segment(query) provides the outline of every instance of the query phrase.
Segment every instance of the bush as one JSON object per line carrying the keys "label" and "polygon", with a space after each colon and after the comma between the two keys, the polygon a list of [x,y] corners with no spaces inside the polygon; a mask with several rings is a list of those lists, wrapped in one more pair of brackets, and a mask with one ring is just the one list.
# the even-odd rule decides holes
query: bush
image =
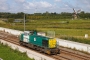
{"label": "bush", "polygon": [[13,23],[14,19],[13,18],[9,18],[8,21],[8,22]]}

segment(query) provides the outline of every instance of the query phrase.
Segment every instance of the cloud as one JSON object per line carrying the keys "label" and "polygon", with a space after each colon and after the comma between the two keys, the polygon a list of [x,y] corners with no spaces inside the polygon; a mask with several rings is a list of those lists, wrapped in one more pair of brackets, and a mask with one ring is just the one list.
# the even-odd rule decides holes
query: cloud
{"label": "cloud", "polygon": [[53,1],[47,0],[0,0],[0,12],[21,12],[34,13],[36,9],[38,12],[43,12],[47,11],[52,12],[72,12],[73,11],[72,8],[75,8],[75,10],[80,9],[85,11],[88,12],[90,11],[90,0],[51,0]]}
{"label": "cloud", "polygon": [[76,0],[77,5],[79,9],[84,10],[82,11],[90,12],[90,0]]}
{"label": "cloud", "polygon": [[33,2],[25,2],[23,5],[25,11],[32,10],[32,12],[35,12],[37,10],[38,12],[42,11],[40,12],[45,11],[46,11],[51,8],[53,7],[53,5],[45,1],[38,1],[40,2],[35,1]]}
{"label": "cloud", "polygon": [[29,8],[29,7],[33,8],[31,7],[38,8],[47,8],[52,7],[52,4],[49,3],[44,1],[39,1],[41,2],[26,2],[24,5],[24,6]]}
{"label": "cloud", "polygon": [[60,0],[54,0],[57,2],[62,1]]}
{"label": "cloud", "polygon": [[[4,12],[4,10],[7,12],[15,12],[13,13],[21,12],[34,13],[36,8],[39,12],[46,11],[54,6],[50,3],[45,1],[34,1],[22,0],[1,0],[0,3],[0,11],[3,12]],[[6,2],[8,1],[8,3]]]}
{"label": "cloud", "polygon": [[26,1],[24,0],[15,0],[15,2],[20,3],[24,3]]}
{"label": "cloud", "polygon": [[38,3],[38,5],[45,8],[52,7],[52,4],[49,3],[44,1],[42,1]]}
{"label": "cloud", "polygon": [[0,3],[0,10],[3,11],[4,11],[9,9],[9,6],[6,2],[6,0],[1,0]]}

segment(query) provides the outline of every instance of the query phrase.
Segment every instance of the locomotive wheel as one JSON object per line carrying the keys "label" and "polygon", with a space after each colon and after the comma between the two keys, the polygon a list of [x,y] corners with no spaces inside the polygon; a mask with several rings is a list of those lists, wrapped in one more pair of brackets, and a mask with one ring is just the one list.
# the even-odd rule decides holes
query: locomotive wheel
{"label": "locomotive wheel", "polygon": [[50,51],[48,50],[47,49],[45,53],[49,55],[51,55]]}

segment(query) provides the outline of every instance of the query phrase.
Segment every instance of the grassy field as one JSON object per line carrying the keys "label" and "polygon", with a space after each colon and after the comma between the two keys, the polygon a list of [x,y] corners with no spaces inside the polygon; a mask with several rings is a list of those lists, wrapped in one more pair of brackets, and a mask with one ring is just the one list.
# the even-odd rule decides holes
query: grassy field
{"label": "grassy field", "polygon": [[6,22],[5,22],[1,20],[0,19],[0,24],[6,24]]}
{"label": "grassy field", "polygon": [[0,43],[0,58],[2,58],[4,60],[35,60],[33,59],[29,59],[31,58],[27,57],[25,53],[21,53],[15,50],[15,51],[11,49],[11,48],[6,46],[5,44],[5,46]]}
{"label": "grassy field", "polygon": [[[63,38],[61,37],[65,38],[64,37],[66,38],[67,36],[67,39],[71,39],[71,37],[78,38],[83,40],[87,40],[90,41],[90,36],[86,39],[84,38],[85,34],[86,34],[90,35],[90,20],[69,20],[71,19],[63,20],[59,20],[61,19],[55,20],[56,19],[52,20],[28,20],[30,21],[26,23],[26,30],[36,30],[45,32],[50,31],[55,31],[56,36],[55,34],[55,36],[59,38]],[[24,30],[23,27],[23,23],[9,23],[5,24],[1,24],[0,26],[1,26],[14,29],[21,30],[23,31]]]}

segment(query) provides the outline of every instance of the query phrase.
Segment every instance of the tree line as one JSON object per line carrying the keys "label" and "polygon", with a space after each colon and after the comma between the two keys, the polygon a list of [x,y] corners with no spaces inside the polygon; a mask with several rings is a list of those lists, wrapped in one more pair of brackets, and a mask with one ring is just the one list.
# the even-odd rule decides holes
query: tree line
{"label": "tree line", "polygon": [[[32,19],[36,20],[43,19],[72,19],[73,17],[73,13],[65,12],[58,13],[54,12],[55,13],[50,13],[47,11],[44,13],[39,13],[29,14],[25,13],[27,19]],[[24,17],[24,13],[23,12],[15,13],[4,12],[0,12],[0,18],[9,19],[9,18],[16,19],[23,19]],[[81,12],[77,14],[78,18],[85,19],[90,19],[90,13],[86,13],[83,11],[81,11]]]}

